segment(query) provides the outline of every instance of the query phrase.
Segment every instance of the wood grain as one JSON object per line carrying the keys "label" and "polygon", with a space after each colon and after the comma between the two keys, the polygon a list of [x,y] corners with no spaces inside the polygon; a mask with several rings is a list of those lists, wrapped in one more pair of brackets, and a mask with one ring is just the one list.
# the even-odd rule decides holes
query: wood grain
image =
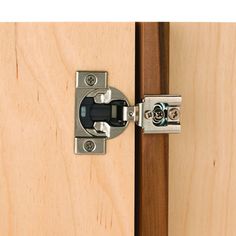
{"label": "wood grain", "polygon": [[[146,134],[144,135],[137,127],[136,134],[136,190],[136,229],[137,235],[144,236],[167,236],[168,226],[168,135]],[[146,95],[165,93],[168,93],[168,69],[169,63],[168,59],[169,49],[169,27],[168,23],[137,23],[136,28],[136,92],[137,102]]]}
{"label": "wood grain", "polygon": [[109,74],[109,85],[118,88],[127,95],[131,103],[134,103],[134,53],[135,27],[134,23],[18,23],[1,23],[0,28],[0,154],[0,235],[30,236],[34,235],[50,236],[55,235],[60,236],[80,235],[84,236],[105,235],[129,236],[134,234],[134,127],[132,123],[123,134],[115,139],[108,142],[107,156],[94,156],[78,157],[73,154],[75,77],[76,70],[107,70]]}
{"label": "wood grain", "polygon": [[171,23],[170,28],[170,93],[181,93],[183,97],[182,116],[182,134],[170,136],[169,183],[169,236],[235,236],[236,228],[235,222],[236,216],[236,127],[235,123],[236,115],[236,30],[236,24],[226,23],[222,24],[212,23]]}

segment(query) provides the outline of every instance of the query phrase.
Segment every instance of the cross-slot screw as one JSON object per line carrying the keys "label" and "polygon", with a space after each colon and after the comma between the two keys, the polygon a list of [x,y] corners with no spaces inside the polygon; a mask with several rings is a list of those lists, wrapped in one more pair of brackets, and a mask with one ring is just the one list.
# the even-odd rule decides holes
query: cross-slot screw
{"label": "cross-slot screw", "polygon": [[85,81],[87,85],[92,86],[96,84],[97,80],[96,76],[92,74],[90,74],[86,76]]}
{"label": "cross-slot screw", "polygon": [[171,120],[178,120],[180,115],[180,112],[178,108],[171,108],[170,110],[169,108],[168,115]]}
{"label": "cross-slot screw", "polygon": [[90,152],[94,151],[95,147],[95,144],[92,140],[88,140],[84,143],[84,147],[85,151]]}

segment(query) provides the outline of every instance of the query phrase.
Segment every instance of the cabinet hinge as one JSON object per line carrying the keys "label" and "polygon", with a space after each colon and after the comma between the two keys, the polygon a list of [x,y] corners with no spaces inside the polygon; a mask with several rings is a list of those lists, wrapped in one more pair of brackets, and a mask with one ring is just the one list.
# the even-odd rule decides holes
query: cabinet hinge
{"label": "cabinet hinge", "polygon": [[130,121],[134,121],[138,126],[142,128],[144,133],[150,134],[157,133],[179,133],[181,129],[180,120],[180,107],[182,99],[181,96],[175,95],[145,95],[141,102],[134,106],[130,106],[128,100],[124,94],[116,88],[110,87],[107,86],[108,73],[101,71],[77,71],[76,76],[75,113],[75,154],[104,154],[106,151],[106,140],[116,137],[124,131],[128,125]]}

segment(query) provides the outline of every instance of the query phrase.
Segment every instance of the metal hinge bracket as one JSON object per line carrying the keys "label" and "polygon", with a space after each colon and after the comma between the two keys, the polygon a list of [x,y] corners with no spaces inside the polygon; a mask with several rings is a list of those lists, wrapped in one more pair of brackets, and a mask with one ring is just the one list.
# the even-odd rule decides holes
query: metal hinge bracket
{"label": "metal hinge bracket", "polygon": [[101,71],[77,71],[76,76],[75,114],[75,154],[104,154],[106,151],[106,140],[116,137],[124,131],[128,125],[130,121],[134,121],[139,126],[143,128],[143,132],[148,134],[159,133],[179,133],[181,129],[180,120],[180,107],[182,99],[181,96],[173,95],[146,95],[141,102],[134,106],[130,106],[128,100],[124,94],[116,88],[110,87],[107,86],[108,73]]}

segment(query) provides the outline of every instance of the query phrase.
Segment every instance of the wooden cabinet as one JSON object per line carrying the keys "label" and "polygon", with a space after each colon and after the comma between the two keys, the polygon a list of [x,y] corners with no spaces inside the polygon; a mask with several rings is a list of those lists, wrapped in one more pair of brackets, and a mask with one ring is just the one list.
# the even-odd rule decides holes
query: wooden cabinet
{"label": "wooden cabinet", "polygon": [[[236,39],[236,25],[228,23],[51,23],[0,23],[0,236],[11,236],[134,236],[231,236],[235,235],[236,229],[234,222],[236,217],[236,135],[235,131],[236,65],[235,59]],[[182,95],[183,100],[181,116],[182,132],[176,135],[167,135],[159,134],[143,135],[140,129],[131,123],[121,135],[108,141],[106,155],[94,155],[78,156],[74,154],[74,116],[75,94],[75,74],[76,70],[109,71],[108,85],[123,91],[132,105],[139,102],[144,95],[166,93]]]}

